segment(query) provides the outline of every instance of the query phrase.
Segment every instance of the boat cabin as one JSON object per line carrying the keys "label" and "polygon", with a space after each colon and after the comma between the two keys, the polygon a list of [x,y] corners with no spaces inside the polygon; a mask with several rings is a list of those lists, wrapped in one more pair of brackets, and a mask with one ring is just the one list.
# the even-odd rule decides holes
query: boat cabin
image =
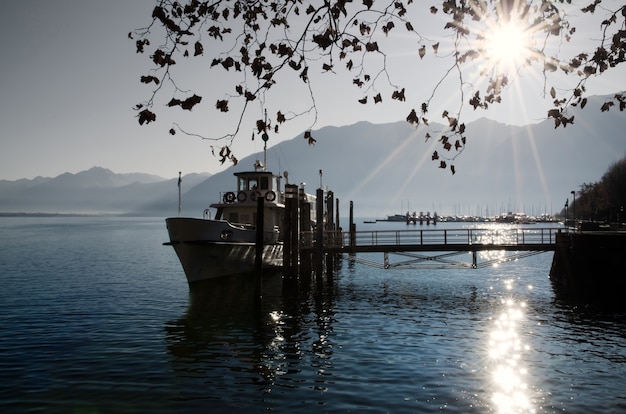
{"label": "boat cabin", "polygon": [[264,229],[268,230],[281,226],[284,207],[283,195],[280,190],[280,176],[268,171],[251,171],[234,173],[237,179],[236,191],[224,192],[220,194],[220,202],[210,206],[217,209],[216,220],[225,220],[231,223],[236,224],[256,226],[256,219],[257,201],[259,197],[264,197]]}
{"label": "boat cabin", "polygon": [[256,171],[254,172],[242,172],[233,174],[237,177],[237,200],[241,202],[250,201],[256,202],[257,197],[261,196],[265,197],[266,201],[275,201],[280,191],[280,177],[270,172],[262,171]]}

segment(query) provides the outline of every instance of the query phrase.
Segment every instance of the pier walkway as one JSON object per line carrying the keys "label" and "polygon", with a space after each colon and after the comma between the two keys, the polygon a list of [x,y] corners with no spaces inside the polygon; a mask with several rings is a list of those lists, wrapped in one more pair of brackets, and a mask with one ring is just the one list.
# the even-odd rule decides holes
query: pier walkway
{"label": "pier walkway", "polygon": [[[556,234],[565,230],[561,228],[533,227],[527,228],[417,229],[399,230],[376,230],[345,232],[341,231],[325,231],[321,234],[314,231],[301,232],[300,251],[304,253],[383,253],[383,262],[379,263],[364,257],[354,256],[356,260],[366,264],[382,268],[411,267],[445,268],[450,267],[479,268],[536,254],[556,250]],[[391,263],[389,255],[409,257],[407,260]],[[471,253],[471,261],[460,261],[453,258]],[[479,262],[479,252],[492,252],[480,255],[483,260]]]}

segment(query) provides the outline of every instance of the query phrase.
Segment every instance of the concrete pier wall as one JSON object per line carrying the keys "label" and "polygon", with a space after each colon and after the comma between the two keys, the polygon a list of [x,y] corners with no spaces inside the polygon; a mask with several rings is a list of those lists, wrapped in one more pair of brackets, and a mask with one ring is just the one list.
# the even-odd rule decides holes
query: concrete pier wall
{"label": "concrete pier wall", "polygon": [[582,232],[578,233],[558,233],[556,240],[557,245],[550,272],[550,276],[557,298],[576,301],[582,304],[592,304],[613,307],[626,308],[626,233],[614,232]]}

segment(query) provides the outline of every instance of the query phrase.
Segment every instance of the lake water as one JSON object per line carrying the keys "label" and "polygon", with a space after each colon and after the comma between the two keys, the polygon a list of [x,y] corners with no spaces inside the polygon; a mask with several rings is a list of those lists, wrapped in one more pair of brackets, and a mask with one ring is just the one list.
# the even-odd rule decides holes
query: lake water
{"label": "lake water", "polygon": [[[258,304],[249,285],[238,279],[229,284],[211,283],[191,291],[172,247],[161,246],[167,236],[163,219],[131,218],[50,217],[46,218],[0,218],[0,411],[4,413],[24,412],[95,413],[248,412],[497,413],[626,413],[626,313],[608,313],[566,303],[555,298],[548,276],[552,256],[551,252],[484,269],[377,269],[343,257],[333,278],[316,288],[316,277],[296,290],[284,290],[280,274],[265,277],[263,300]],[[407,226],[403,224],[377,223],[378,228]]]}

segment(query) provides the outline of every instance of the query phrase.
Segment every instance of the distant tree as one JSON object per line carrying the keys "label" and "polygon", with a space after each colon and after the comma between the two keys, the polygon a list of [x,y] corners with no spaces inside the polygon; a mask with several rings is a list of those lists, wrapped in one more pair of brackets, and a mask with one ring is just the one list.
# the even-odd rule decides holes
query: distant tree
{"label": "distant tree", "polygon": [[[515,80],[520,71],[532,68],[544,78],[544,92],[554,103],[547,113],[557,127],[574,123],[574,117],[567,114],[567,105],[586,107],[586,80],[624,63],[626,38],[626,6],[622,3],[611,10],[604,7],[602,0],[587,0],[579,10],[592,16],[602,15],[594,47],[565,57],[560,56],[562,45],[575,39],[576,28],[571,26],[565,9],[572,0],[451,0],[426,2],[409,0],[314,0],[307,2],[299,0],[186,0],[156,0],[149,26],[129,33],[138,53],[146,53],[152,66],[139,80],[153,87],[147,98],[135,106],[141,125],[157,121],[156,102],[190,111],[198,105],[207,105],[220,112],[227,112],[236,106],[241,113],[231,132],[223,136],[209,137],[185,131],[177,123],[170,130],[171,135],[179,131],[216,141],[212,148],[222,161],[238,162],[230,147],[240,133],[244,115],[253,101],[264,107],[271,98],[271,90],[290,72],[296,75],[308,91],[311,106],[298,114],[291,108],[284,108],[268,117],[260,116],[256,123],[257,133],[278,132],[280,125],[305,113],[314,115],[313,127],[318,117],[310,74],[314,71],[334,74],[346,70],[358,91],[356,99],[364,105],[390,100],[416,102],[405,118],[411,125],[428,124],[430,104],[444,80],[454,79],[459,89],[458,100],[440,115],[445,120],[446,128],[425,137],[438,140],[439,146],[431,158],[442,168],[455,172],[453,161],[466,147],[466,133],[461,111],[466,104],[475,110],[485,110],[504,99],[504,92]],[[448,66],[439,79],[426,80],[433,85],[430,97],[409,96],[410,84],[396,85],[388,64],[388,52],[396,40],[408,35],[414,38],[410,52],[420,59],[437,58],[448,60]],[[197,65],[240,75],[229,91],[208,97],[196,92],[198,85],[184,86],[185,76],[174,69],[181,60],[198,60]],[[422,35],[420,27],[441,16],[446,20],[440,38],[430,39]],[[554,72],[566,73],[574,79],[570,88],[566,90],[549,85]],[[626,106],[626,97],[622,92],[602,106],[602,112],[616,106],[623,111]],[[308,129],[303,137],[312,145],[316,140]]]}
{"label": "distant tree", "polygon": [[580,220],[605,220],[608,205],[606,199],[602,182],[598,182],[581,185],[576,202],[577,215]]}
{"label": "distant tree", "polygon": [[[577,193],[576,205],[577,217],[580,219],[591,220],[612,221],[617,220],[626,205],[626,156],[620,160],[610,165],[600,181],[596,183],[586,184],[581,185],[580,189]],[[623,222],[626,217],[622,216],[620,218]]]}
{"label": "distant tree", "polygon": [[626,158],[623,159],[611,165],[606,173],[602,176],[602,182],[604,186],[608,205],[611,216],[615,218],[621,209],[626,206]]}

